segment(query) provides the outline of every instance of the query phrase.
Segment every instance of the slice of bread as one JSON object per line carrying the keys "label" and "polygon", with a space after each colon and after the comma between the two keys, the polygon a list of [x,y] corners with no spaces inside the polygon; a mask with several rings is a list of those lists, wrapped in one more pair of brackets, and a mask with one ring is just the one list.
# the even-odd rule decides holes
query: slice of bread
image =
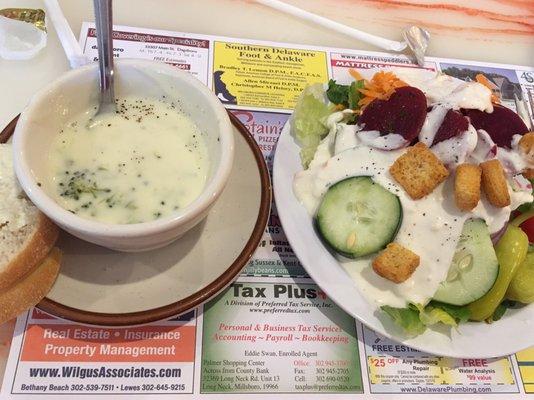
{"label": "slice of bread", "polygon": [[10,287],[34,269],[45,259],[52,248],[58,236],[58,228],[48,218],[38,211],[33,210],[31,214],[32,222],[14,231],[8,229],[8,224],[0,228],[0,291]]}
{"label": "slice of bread", "polygon": [[13,169],[12,149],[10,144],[1,144],[0,149],[0,294],[4,289],[8,288],[27,275],[41,263],[51,251],[60,230],[26,198],[15,177]]}
{"label": "slice of bread", "polygon": [[57,248],[53,248],[48,256],[32,271],[25,277],[14,285],[0,293],[0,325],[15,317],[29,308],[36,305],[49,292],[57,277],[59,270],[61,258],[61,253]]}

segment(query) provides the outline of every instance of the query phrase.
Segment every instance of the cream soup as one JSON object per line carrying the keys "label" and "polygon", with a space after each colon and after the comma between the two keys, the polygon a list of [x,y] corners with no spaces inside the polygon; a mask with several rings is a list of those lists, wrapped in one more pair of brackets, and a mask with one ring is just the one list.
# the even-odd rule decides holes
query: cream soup
{"label": "cream soup", "polygon": [[67,124],[58,134],[49,154],[50,175],[56,201],[64,208],[81,217],[116,224],[126,224],[146,222],[170,215],[192,203],[200,194],[204,188],[209,170],[208,150],[206,139],[193,120],[182,111],[179,104],[161,99],[151,99],[135,97],[117,99],[117,113],[102,114],[96,122],[90,123],[90,116],[94,111],[78,116]]}

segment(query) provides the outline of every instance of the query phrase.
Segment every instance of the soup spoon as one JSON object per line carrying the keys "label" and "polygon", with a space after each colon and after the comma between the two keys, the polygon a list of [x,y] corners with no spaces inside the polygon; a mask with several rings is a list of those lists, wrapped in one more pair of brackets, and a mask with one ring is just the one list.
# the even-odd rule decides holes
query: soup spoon
{"label": "soup spoon", "polygon": [[99,124],[100,122],[98,117],[105,113],[115,112],[116,108],[114,92],[114,78],[113,55],[112,26],[112,0],[94,0],[95,21],[97,34],[97,41],[99,60],[100,91],[99,104],[96,114],[92,117],[89,123],[90,128]]}

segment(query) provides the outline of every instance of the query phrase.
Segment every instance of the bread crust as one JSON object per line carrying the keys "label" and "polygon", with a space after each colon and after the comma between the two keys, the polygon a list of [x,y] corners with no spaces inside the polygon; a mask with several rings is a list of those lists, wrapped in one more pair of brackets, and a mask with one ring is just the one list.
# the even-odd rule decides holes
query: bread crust
{"label": "bread crust", "polygon": [[18,281],[17,283],[0,294],[0,324],[3,324],[41,301],[51,289],[58,275],[61,261],[61,253],[57,248],[53,248],[40,264],[35,268],[23,279]]}
{"label": "bread crust", "polygon": [[33,271],[47,257],[54,245],[59,234],[59,228],[48,218],[43,213],[39,213],[39,220],[36,228],[32,235],[28,237],[22,249],[8,264],[0,275],[0,290],[3,290],[15,284],[21,279]]}

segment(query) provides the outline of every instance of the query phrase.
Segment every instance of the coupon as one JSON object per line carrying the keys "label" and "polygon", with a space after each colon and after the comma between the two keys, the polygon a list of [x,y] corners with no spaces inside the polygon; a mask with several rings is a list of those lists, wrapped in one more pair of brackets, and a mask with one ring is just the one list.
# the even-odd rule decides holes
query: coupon
{"label": "coupon", "polygon": [[529,348],[516,354],[516,358],[520,373],[523,386],[525,392],[530,394],[534,393],[534,347]]}
{"label": "coupon", "polygon": [[523,94],[522,88],[515,70],[513,69],[468,64],[450,63],[440,62],[442,72],[468,82],[483,79],[486,86],[490,88],[493,94],[499,99],[501,104],[517,112],[519,108],[525,107],[526,98]]}
{"label": "coupon", "polygon": [[[412,68],[421,68],[407,57],[403,55],[389,55],[367,54],[354,54],[334,52],[330,54],[330,65],[332,78],[340,83],[347,84],[355,79],[349,74],[350,70],[367,69],[373,69],[397,67]],[[432,70],[436,70],[437,66],[435,62],[429,61],[425,61],[425,68]]]}
{"label": "coupon", "polygon": [[268,392],[291,393],[302,392],[357,393],[362,391],[362,384],[355,321],[340,309],[314,284],[282,283],[278,282],[266,283],[239,281],[204,308],[201,372],[201,393],[259,393]]}
{"label": "coupon", "polygon": [[[275,204],[273,199],[269,221],[260,244],[254,255],[243,272],[246,275],[272,276],[307,277],[307,274],[290,246],[282,228]],[[276,144],[290,114],[242,110],[230,110],[245,126],[256,141],[261,150],[270,172],[272,170],[272,165]]]}
{"label": "coupon", "polygon": [[299,95],[306,86],[313,83],[325,83],[328,79],[326,52],[320,51],[226,42],[215,41],[214,45],[213,76],[213,87],[216,94],[223,103],[228,105],[247,106],[276,109],[292,109]]}
{"label": "coupon", "polygon": [[[198,38],[192,35],[173,32],[159,31],[157,33],[152,30],[115,25],[113,29],[113,49],[114,57],[119,58],[124,57],[128,58],[135,57],[165,62],[178,68],[189,72],[205,84],[208,84],[209,40]],[[93,23],[83,23],[80,44],[85,55],[94,61],[98,60],[98,53],[96,37],[96,30]]]}
{"label": "coupon", "polygon": [[11,352],[8,362],[8,369],[12,369],[12,379],[5,379],[1,393],[34,395],[51,394],[133,394],[192,393],[196,342],[196,323],[194,311],[173,320],[143,326],[116,329],[84,326],[57,319],[35,309],[24,318],[19,318],[13,343],[18,352]]}
{"label": "coupon", "polygon": [[534,123],[533,125],[534,117],[534,71],[521,69],[522,70],[516,70],[516,75],[522,89],[521,101],[518,105],[518,111],[522,111],[524,116],[529,116],[529,118],[524,118],[525,122],[531,131],[534,130]]}
{"label": "coupon", "polygon": [[242,110],[231,110],[234,115],[247,127],[247,129],[256,140],[259,148],[260,148],[268,165],[271,169],[274,156],[275,147],[279,137],[284,127],[290,116],[290,114],[284,113],[266,112]]}
{"label": "coupon", "polygon": [[363,326],[363,338],[370,385],[372,393],[440,393],[444,394],[507,393],[519,393],[519,389],[509,356],[491,359],[456,359],[425,354],[409,347],[390,340]]}

